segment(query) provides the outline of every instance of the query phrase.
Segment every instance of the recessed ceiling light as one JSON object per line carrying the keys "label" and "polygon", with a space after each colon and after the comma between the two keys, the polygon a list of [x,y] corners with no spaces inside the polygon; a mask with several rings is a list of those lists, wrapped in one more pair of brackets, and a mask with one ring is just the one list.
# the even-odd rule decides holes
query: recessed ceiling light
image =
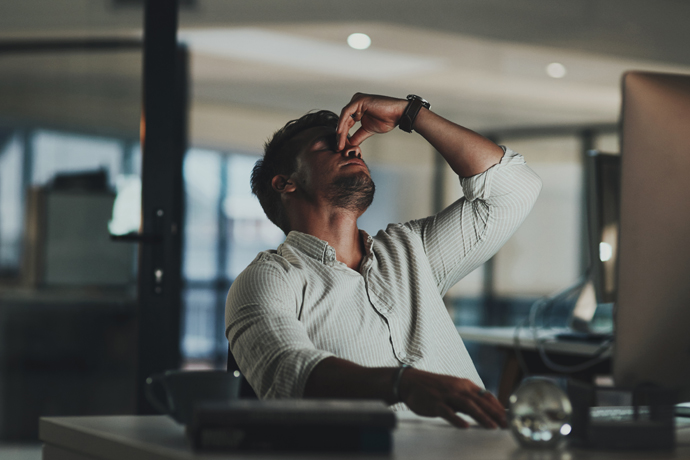
{"label": "recessed ceiling light", "polygon": [[567,72],[565,67],[562,63],[554,62],[546,65],[546,71],[549,76],[553,78],[563,78]]}
{"label": "recessed ceiling light", "polygon": [[355,49],[362,50],[369,48],[371,44],[371,40],[369,36],[363,33],[353,33],[347,37],[347,42],[350,47]]}

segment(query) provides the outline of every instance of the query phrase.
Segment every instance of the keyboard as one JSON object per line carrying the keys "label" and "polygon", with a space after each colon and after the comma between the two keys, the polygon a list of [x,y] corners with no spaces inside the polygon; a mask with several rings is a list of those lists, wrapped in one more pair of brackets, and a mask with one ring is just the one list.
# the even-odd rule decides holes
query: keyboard
{"label": "keyboard", "polygon": [[[629,406],[596,406],[590,408],[590,420],[598,422],[608,421],[613,422],[618,422],[635,421],[633,407]],[[638,407],[638,421],[645,420],[649,420],[649,409],[645,406]]]}

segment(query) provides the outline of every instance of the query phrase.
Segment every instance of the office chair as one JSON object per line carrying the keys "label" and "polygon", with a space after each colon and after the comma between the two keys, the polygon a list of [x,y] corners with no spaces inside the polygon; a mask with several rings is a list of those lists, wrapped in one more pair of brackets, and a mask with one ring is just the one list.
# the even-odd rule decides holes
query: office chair
{"label": "office chair", "polygon": [[[240,384],[239,395],[240,399],[258,399],[258,398],[252,387],[249,384],[245,377],[242,375],[240,376],[241,380]],[[239,368],[235,359],[230,349],[230,346],[228,345],[227,372],[232,372],[239,371]]]}

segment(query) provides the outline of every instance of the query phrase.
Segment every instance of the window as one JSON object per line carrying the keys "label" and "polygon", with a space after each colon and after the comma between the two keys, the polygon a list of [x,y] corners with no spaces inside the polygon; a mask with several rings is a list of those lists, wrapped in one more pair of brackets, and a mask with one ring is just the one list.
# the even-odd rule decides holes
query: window
{"label": "window", "polygon": [[5,144],[0,146],[0,274],[17,276],[20,264],[23,226],[23,192],[22,188],[23,154],[23,146],[18,135],[8,134],[5,139]]}
{"label": "window", "polygon": [[252,195],[249,180],[257,156],[198,149],[190,149],[185,157],[184,168],[185,194],[185,236],[183,266],[185,285],[183,292],[183,327],[182,354],[187,359],[216,360],[219,366],[224,366],[227,350],[224,316],[225,301],[230,285],[243,269],[263,250],[274,249],[284,240],[283,232],[267,219],[256,197]]}

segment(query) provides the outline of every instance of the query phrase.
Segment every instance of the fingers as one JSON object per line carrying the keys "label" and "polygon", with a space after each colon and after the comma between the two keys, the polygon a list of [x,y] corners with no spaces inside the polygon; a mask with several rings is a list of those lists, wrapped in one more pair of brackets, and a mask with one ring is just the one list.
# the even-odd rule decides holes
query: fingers
{"label": "fingers", "polygon": [[361,95],[358,93],[353,96],[350,102],[341,111],[337,129],[336,132],[337,148],[339,152],[344,148],[347,140],[347,136],[350,130],[355,124],[355,123],[361,119],[361,105],[359,101]]}
{"label": "fingers", "polygon": [[487,428],[507,427],[505,410],[499,402],[488,392],[480,393],[481,392],[470,391],[469,393],[465,393],[449,399],[449,403],[457,410],[466,413],[471,416],[481,425]]}
{"label": "fingers", "polygon": [[338,151],[342,151],[348,141],[347,135],[356,122],[362,123],[360,129],[351,137],[349,142],[353,145],[358,145],[373,134],[380,134],[389,132],[395,128],[408,102],[404,99],[397,99],[384,96],[356,93],[351,100],[349,104],[344,107],[341,112],[336,132],[337,146]]}
{"label": "fingers", "polygon": [[455,411],[446,405],[440,406],[438,416],[446,420],[451,424],[459,428],[468,428],[470,424],[457,415]]}
{"label": "fingers", "polygon": [[469,415],[477,421],[482,427],[494,429],[498,427],[497,422],[475,402],[475,400],[471,398],[456,398],[450,401],[451,406]]}
{"label": "fingers", "polygon": [[341,114],[336,132],[337,151],[342,151],[345,147],[347,140],[347,136],[350,130],[355,124],[355,120],[350,116],[353,114],[347,114],[346,110],[349,106],[345,108]]}
{"label": "fingers", "polygon": [[348,140],[348,143],[353,146],[357,146],[361,144],[365,140],[370,137],[374,135],[375,133],[367,131],[364,127],[360,127]]}
{"label": "fingers", "polygon": [[412,369],[406,373],[406,388],[404,401],[412,411],[420,415],[427,416],[438,416],[443,418],[453,425],[461,428],[468,427],[467,423],[458,416],[457,412],[462,412],[472,417],[481,425],[487,428],[507,427],[505,409],[493,395],[469,380]]}
{"label": "fingers", "polygon": [[487,392],[483,394],[478,394],[476,401],[481,408],[492,417],[493,420],[503,428],[507,428],[506,411],[502,404],[490,393]]}

